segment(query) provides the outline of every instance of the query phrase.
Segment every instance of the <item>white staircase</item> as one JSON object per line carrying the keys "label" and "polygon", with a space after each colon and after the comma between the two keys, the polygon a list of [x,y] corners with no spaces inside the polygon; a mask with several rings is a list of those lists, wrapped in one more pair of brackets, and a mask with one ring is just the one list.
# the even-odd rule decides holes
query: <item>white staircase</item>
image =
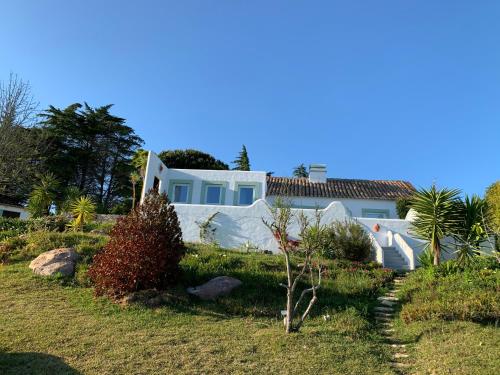
{"label": "white staircase", "polygon": [[409,270],[410,268],[404,259],[394,246],[387,246],[382,248],[384,255],[383,256],[384,262],[384,267],[389,268],[396,270]]}

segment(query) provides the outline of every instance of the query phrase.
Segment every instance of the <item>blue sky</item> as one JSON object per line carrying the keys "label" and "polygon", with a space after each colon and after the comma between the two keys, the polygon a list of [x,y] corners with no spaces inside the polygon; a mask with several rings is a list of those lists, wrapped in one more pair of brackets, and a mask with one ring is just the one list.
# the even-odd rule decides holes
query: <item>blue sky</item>
{"label": "blue sky", "polygon": [[114,114],[125,118],[143,139],[147,149],[198,148],[228,162],[233,161],[243,143],[247,146],[253,169],[271,171],[278,175],[290,175],[293,167],[300,163],[327,163],[329,177],[381,179],[406,179],[418,186],[438,185],[461,188],[468,193],[483,193],[486,186],[500,177],[500,1],[423,0],[333,1],[202,1],[117,1],[18,0],[2,2],[0,79],[7,78],[10,70],[32,83],[34,93],[43,108],[51,104],[58,107],[85,101],[94,106],[114,103]]}

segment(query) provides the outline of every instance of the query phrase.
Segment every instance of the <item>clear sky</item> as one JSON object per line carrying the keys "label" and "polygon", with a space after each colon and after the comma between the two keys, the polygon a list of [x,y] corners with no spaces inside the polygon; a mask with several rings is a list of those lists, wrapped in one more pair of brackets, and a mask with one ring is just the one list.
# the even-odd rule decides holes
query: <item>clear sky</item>
{"label": "clear sky", "polygon": [[31,82],[34,93],[43,108],[51,104],[58,107],[85,101],[94,106],[114,103],[113,113],[124,118],[145,141],[145,147],[156,151],[178,148],[194,148],[206,151],[227,162],[233,161],[243,143],[247,146],[253,170],[273,171],[278,175],[290,175],[293,167],[301,163],[326,163],[329,177],[380,179],[407,179],[417,186],[428,186],[434,181],[440,186],[459,187],[466,192],[483,194],[485,187],[500,177],[500,0],[427,0],[264,1],[222,0],[134,1],[2,0],[0,8],[0,79],[6,79],[10,71]]}

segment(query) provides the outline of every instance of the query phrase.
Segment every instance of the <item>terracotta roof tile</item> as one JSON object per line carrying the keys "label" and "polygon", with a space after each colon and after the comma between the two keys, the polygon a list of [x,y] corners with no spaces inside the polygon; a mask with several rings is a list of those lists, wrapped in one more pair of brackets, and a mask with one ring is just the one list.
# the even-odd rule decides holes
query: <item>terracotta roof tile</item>
{"label": "terracotta roof tile", "polygon": [[349,179],[327,179],[326,183],[311,182],[306,178],[300,178],[278,177],[269,176],[267,179],[267,196],[274,196],[320,197],[329,198],[375,199],[388,200],[392,200],[409,196],[416,190],[410,182],[398,180],[371,180]]}

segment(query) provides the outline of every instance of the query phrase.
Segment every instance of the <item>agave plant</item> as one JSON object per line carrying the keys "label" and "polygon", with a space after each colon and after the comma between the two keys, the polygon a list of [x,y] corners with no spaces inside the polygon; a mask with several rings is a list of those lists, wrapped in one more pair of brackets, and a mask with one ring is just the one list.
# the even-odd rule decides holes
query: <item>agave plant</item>
{"label": "agave plant", "polygon": [[84,226],[88,223],[93,219],[95,215],[96,207],[91,198],[87,196],[83,196],[73,202],[70,209],[71,213],[74,217],[73,221],[69,225],[74,231],[82,230]]}
{"label": "agave plant", "polygon": [[33,217],[38,217],[43,216],[49,214],[50,210],[53,205],[57,195],[57,190],[59,186],[59,182],[55,176],[51,173],[47,173],[47,174],[39,176],[39,182],[35,186],[33,190],[30,195],[28,203],[28,210]]}
{"label": "agave plant", "polygon": [[459,200],[460,190],[454,189],[437,189],[434,184],[430,189],[422,189],[417,191],[413,198],[411,206],[416,212],[416,216],[412,223],[411,231],[418,237],[427,242],[426,248],[430,248],[434,256],[433,265],[439,265],[443,246],[442,241],[445,237],[450,236],[454,233],[459,224],[460,220]]}
{"label": "agave plant", "polygon": [[82,195],[81,191],[78,187],[74,186],[70,186],[65,189],[65,195],[64,199],[60,205],[59,204],[58,211],[60,213],[71,213],[71,207],[75,201],[76,202]]}
{"label": "agave plant", "polygon": [[459,222],[455,232],[453,236],[455,240],[457,249],[456,251],[457,261],[460,266],[466,266],[471,263],[476,255],[480,254],[482,243],[488,240],[488,233],[486,228],[487,214],[487,204],[485,200],[474,194],[472,197],[466,196],[464,202],[461,202],[459,210],[462,218]]}

